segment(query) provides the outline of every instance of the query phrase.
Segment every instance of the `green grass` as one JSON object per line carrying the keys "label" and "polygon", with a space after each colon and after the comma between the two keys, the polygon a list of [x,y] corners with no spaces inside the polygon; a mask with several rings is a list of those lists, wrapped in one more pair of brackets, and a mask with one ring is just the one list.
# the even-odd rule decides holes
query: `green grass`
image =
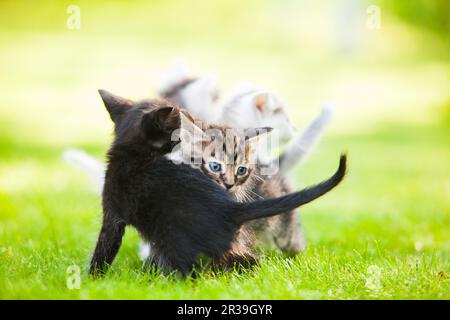
{"label": "green grass", "polygon": [[[99,198],[88,189],[88,181],[59,161],[57,148],[41,148],[40,152],[33,153],[33,159],[18,159],[35,148],[21,143],[10,147],[9,152],[3,152],[1,178],[0,209],[2,216],[0,227],[1,250],[0,257],[0,298],[152,298],[270,298],[303,299],[389,298],[449,298],[449,241],[450,209],[448,201],[448,164],[449,152],[444,137],[449,137],[448,127],[424,127],[399,128],[387,127],[365,135],[346,135],[327,139],[308,163],[298,170],[298,180],[315,181],[329,174],[336,164],[338,153],[344,145],[349,151],[350,171],[344,184],[322,200],[307,206],[302,211],[302,219],[309,246],[306,253],[289,260],[276,252],[263,252],[260,266],[243,274],[232,272],[215,275],[206,269],[196,280],[181,280],[174,277],[143,273],[137,254],[138,235],[129,227],[122,248],[111,270],[104,279],[94,280],[86,276],[86,268],[99,228],[100,207]],[[80,265],[82,276],[81,289],[69,290],[66,286],[66,269],[72,265]],[[371,275],[374,268],[380,275]]]}
{"label": "green grass", "polygon": [[[184,299],[279,299],[450,299],[450,293],[450,132],[449,117],[450,57],[445,52],[449,42],[420,29],[405,25],[383,13],[383,29],[376,34],[366,32],[357,55],[346,57],[334,52],[322,23],[325,4],[298,9],[292,1],[289,10],[269,1],[263,6],[251,1],[242,13],[227,2],[207,6],[206,13],[193,25],[189,12],[191,5],[160,2],[127,5],[117,2],[107,7],[80,2],[84,19],[80,32],[65,30],[65,6],[55,7],[44,1],[40,5],[8,0],[0,12],[0,198],[0,299],[161,299],[165,298]],[[111,124],[95,90],[102,87],[132,98],[153,96],[158,84],[158,73],[177,56],[183,56],[199,71],[216,71],[226,89],[238,78],[251,79],[273,89],[286,98],[294,122],[300,128],[314,115],[322,100],[331,99],[340,107],[326,136],[306,163],[296,169],[292,179],[296,189],[318,181],[333,173],[341,150],[348,150],[350,171],[342,185],[325,197],[302,208],[301,218],[308,245],[306,253],[288,259],[276,251],[262,250],[260,265],[251,271],[214,273],[204,269],[195,280],[142,272],[137,253],[138,234],[128,227],[120,253],[105,278],[93,279],[87,276],[86,269],[99,231],[101,214],[100,198],[93,192],[86,176],[62,162],[61,153],[65,147],[81,147],[102,160],[110,142]],[[67,268],[74,265],[81,268],[81,289],[70,290],[67,286]],[[252,23],[242,34],[230,31],[247,21],[251,11]],[[287,23],[275,26],[266,18],[269,11]],[[302,15],[310,28],[296,28],[296,12]],[[186,13],[178,18],[174,9]]]}

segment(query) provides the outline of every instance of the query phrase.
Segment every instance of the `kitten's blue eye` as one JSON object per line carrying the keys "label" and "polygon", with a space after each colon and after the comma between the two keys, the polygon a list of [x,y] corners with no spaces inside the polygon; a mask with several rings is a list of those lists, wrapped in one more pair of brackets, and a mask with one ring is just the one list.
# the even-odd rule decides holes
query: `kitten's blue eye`
{"label": "kitten's blue eye", "polygon": [[216,162],[210,162],[209,165],[210,170],[214,172],[217,172],[221,170],[221,164],[220,164]]}
{"label": "kitten's blue eye", "polygon": [[247,172],[247,168],[243,166],[239,166],[237,169],[237,175],[245,175]]}

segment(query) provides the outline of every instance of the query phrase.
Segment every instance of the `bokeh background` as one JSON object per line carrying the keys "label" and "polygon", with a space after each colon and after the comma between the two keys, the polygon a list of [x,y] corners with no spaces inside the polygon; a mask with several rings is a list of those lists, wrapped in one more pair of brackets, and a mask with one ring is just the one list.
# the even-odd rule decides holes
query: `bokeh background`
{"label": "bokeh background", "polygon": [[[367,297],[406,298],[422,297],[449,298],[450,218],[450,4],[449,0],[375,1],[354,0],[320,1],[304,0],[140,1],[47,1],[1,0],[0,8],[0,298],[93,298],[142,298],[363,298]],[[155,97],[162,73],[177,58],[183,58],[197,75],[216,73],[223,93],[239,80],[250,80],[283,96],[294,123],[300,129],[317,114],[323,102],[332,101],[338,108],[324,138],[306,163],[296,169],[293,181],[298,188],[328,176],[334,167],[341,149],[349,151],[350,173],[344,184],[335,192],[304,209],[303,224],[310,247],[304,259],[298,259],[299,268],[295,275],[278,270],[276,277],[262,266],[261,277],[277,280],[278,290],[264,290],[276,284],[231,278],[216,287],[210,282],[174,285],[160,280],[163,285],[148,292],[144,278],[128,279],[120,270],[140,269],[136,253],[137,234],[129,230],[111,282],[88,282],[79,290],[68,290],[65,285],[66,267],[73,264],[80,265],[83,274],[98,232],[101,213],[100,201],[86,176],[64,162],[60,155],[66,147],[80,147],[102,160],[111,140],[112,125],[96,91],[102,88],[132,99]],[[377,266],[383,276],[378,291],[371,291],[366,280],[371,265]],[[69,5],[76,5],[80,10],[80,29],[68,28]],[[380,28],[372,28],[373,9],[380,10]],[[317,272],[302,272],[309,265]]]}

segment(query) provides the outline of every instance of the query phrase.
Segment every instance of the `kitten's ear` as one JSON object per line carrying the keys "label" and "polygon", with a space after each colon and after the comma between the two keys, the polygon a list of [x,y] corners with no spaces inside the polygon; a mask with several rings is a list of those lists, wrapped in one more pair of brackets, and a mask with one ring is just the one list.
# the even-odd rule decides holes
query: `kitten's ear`
{"label": "kitten's ear", "polygon": [[152,112],[153,116],[153,120],[155,125],[164,130],[171,131],[180,127],[180,112],[178,108],[171,106],[166,106],[158,109]]}
{"label": "kitten's ear", "polygon": [[253,143],[257,142],[260,138],[265,137],[271,132],[272,132],[273,128],[269,127],[258,127],[260,128],[255,128],[247,129],[244,131],[245,135],[245,139],[246,143]]}
{"label": "kitten's ear", "polygon": [[254,106],[257,111],[262,113],[267,107],[268,102],[269,98],[269,94],[265,92],[261,92],[255,94],[252,99],[252,102]]}
{"label": "kitten's ear", "polygon": [[98,91],[102,99],[107,110],[108,111],[113,122],[116,123],[120,116],[124,114],[134,103],[130,100],[126,99],[113,94],[105,90],[101,89]]}
{"label": "kitten's ear", "polygon": [[142,119],[141,126],[142,130],[151,143],[155,147],[161,147],[169,141],[171,137],[171,133],[180,126],[179,109],[175,107],[169,106],[164,106],[150,112],[144,115]]}
{"label": "kitten's ear", "polygon": [[144,115],[141,124],[142,128],[145,132],[157,130],[160,131],[171,131],[180,127],[180,113],[178,108],[171,106],[163,106],[149,112]]}

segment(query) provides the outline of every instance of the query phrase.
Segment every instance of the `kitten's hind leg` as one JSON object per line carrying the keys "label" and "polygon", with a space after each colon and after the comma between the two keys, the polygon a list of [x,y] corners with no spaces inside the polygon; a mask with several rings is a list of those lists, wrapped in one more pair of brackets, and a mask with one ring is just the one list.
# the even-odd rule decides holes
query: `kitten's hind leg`
{"label": "kitten's hind leg", "polygon": [[215,264],[216,266],[218,265],[226,269],[231,269],[235,268],[239,271],[241,271],[247,269],[251,269],[256,265],[258,264],[258,260],[257,257],[252,254],[248,253],[244,254],[233,254],[226,257],[221,261],[220,262]]}
{"label": "kitten's hind leg", "polygon": [[287,214],[280,215],[274,234],[274,240],[278,248],[283,252],[287,254],[292,256],[304,251],[306,247],[306,245],[304,237],[298,217],[295,211],[293,211]]}
{"label": "kitten's hind leg", "polygon": [[125,230],[125,223],[116,221],[114,218],[108,215],[104,215],[103,223],[90,265],[89,273],[94,275],[103,274],[106,269],[106,267],[112,263],[119,250]]}

